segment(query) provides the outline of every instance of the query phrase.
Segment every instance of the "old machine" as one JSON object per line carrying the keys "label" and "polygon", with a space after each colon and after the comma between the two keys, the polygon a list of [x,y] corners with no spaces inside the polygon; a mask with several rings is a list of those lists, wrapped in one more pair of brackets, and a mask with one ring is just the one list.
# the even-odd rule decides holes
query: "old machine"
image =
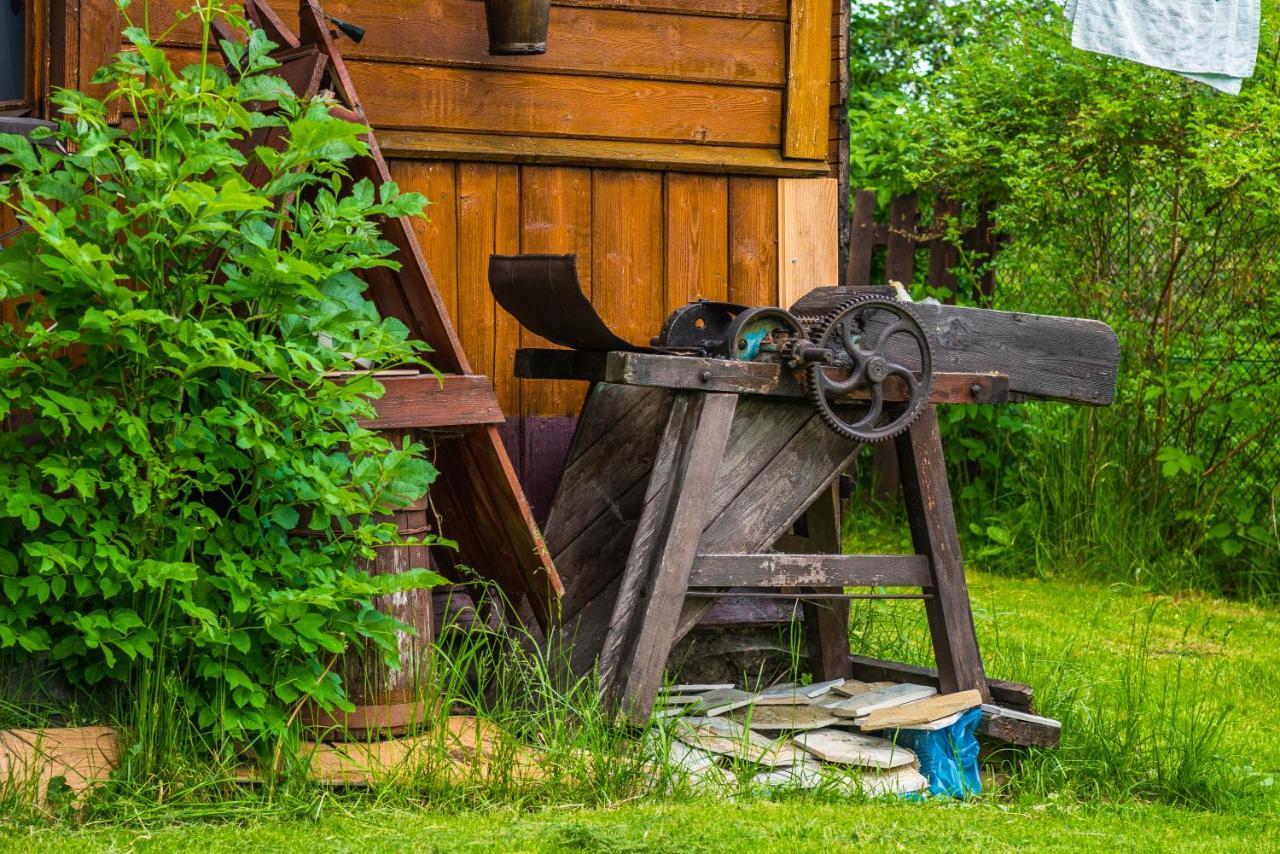
{"label": "old machine", "polygon": [[[585,380],[592,382],[544,533],[564,586],[562,628],[575,668],[585,673],[598,664],[607,696],[633,718],[646,718],[653,706],[672,647],[725,595],[787,597],[802,601],[815,678],[848,677],[867,663],[848,654],[848,599],[853,596],[923,598],[942,691],[977,689],[985,699],[1017,706],[1017,690],[986,678],[976,640],[934,406],[940,404],[997,404],[1039,398],[1106,406],[1113,398],[1119,353],[1116,335],[1105,323],[902,301],[888,288],[818,288],[787,309],[698,301],[674,311],[648,346],[638,346],[613,334],[579,290],[573,255],[492,256],[489,281],[497,301],[529,330],[568,349],[524,349],[517,353],[516,374],[528,378]],[[864,443],[894,441],[915,554],[841,555],[841,508],[836,482]],[[902,587],[920,592],[888,593],[877,589]]]}

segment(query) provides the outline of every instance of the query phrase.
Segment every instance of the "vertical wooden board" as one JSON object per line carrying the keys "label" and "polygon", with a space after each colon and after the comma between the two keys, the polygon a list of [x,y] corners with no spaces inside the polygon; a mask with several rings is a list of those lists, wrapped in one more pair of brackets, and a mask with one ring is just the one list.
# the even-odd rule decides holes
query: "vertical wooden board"
{"label": "vertical wooden board", "polygon": [[779,304],[786,308],[814,288],[834,285],[838,282],[837,180],[830,178],[779,179],[778,186],[779,282]]}
{"label": "vertical wooden board", "polygon": [[729,180],[729,301],[748,306],[779,305],[778,274],[778,179],[766,177],[733,176]]}
{"label": "vertical wooden board", "polygon": [[666,312],[671,312],[689,302],[704,299],[723,302],[728,299],[728,181],[722,176],[667,173],[665,179]]}
{"label": "vertical wooden board", "polygon": [[[492,165],[464,163],[457,167],[457,267],[458,279],[456,331],[473,370],[492,377],[495,367],[495,304],[489,290],[487,280],[489,256],[493,253],[496,239],[497,167]],[[503,410],[509,415],[514,414],[504,403]]]}
{"label": "vertical wooden board", "polygon": [[603,320],[620,336],[636,344],[647,346],[664,322],[663,182],[661,173],[626,170],[594,170],[592,180],[592,301]]}
{"label": "vertical wooden board", "polygon": [[833,0],[792,0],[788,28],[788,57],[783,155],[792,158],[824,159],[828,152],[828,128],[831,91],[831,20],[833,12]]}
{"label": "vertical wooden board", "polygon": [[458,316],[458,243],[457,164],[445,161],[437,162],[397,159],[388,162],[393,178],[404,192],[419,192],[430,201],[422,218],[412,218],[411,224],[450,319],[456,323]]}
{"label": "vertical wooden board", "polygon": [[890,220],[888,232],[885,271],[887,282],[897,281],[909,289],[913,281],[915,268],[916,238],[919,220],[918,198],[914,194],[892,198],[890,206]]}
{"label": "vertical wooden board", "polygon": [[[497,306],[488,287],[486,262],[485,295],[493,306],[495,338],[495,361],[491,376],[500,406],[509,417],[521,413],[520,382],[515,376],[514,369],[515,352],[520,346],[521,326],[515,318]],[[514,165],[496,165],[495,240],[492,253],[511,255],[520,253],[520,197],[519,168]]]}
{"label": "vertical wooden board", "polygon": [[[521,253],[576,254],[579,279],[584,295],[591,298],[592,210],[591,174],[589,169],[553,166],[523,166],[521,170]],[[582,405],[586,388],[583,384],[563,381],[528,380],[522,382],[522,414],[526,416],[576,416]],[[527,330],[521,330],[521,347],[556,347],[545,339]]]}

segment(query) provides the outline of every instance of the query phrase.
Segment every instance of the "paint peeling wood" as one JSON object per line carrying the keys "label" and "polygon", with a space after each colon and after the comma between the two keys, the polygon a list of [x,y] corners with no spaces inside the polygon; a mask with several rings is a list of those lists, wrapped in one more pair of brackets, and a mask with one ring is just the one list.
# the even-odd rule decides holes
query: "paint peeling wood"
{"label": "paint peeling wood", "polygon": [[794,743],[816,757],[825,761],[881,769],[894,769],[915,764],[917,760],[915,753],[909,749],[882,738],[832,729],[820,729],[799,734],[794,737]]}
{"label": "paint peeling wood", "polygon": [[903,704],[928,697],[937,693],[937,689],[931,687],[905,683],[880,689],[856,695],[840,702],[826,706],[837,717],[849,718],[858,718],[868,715],[875,710]]}
{"label": "paint peeling wood", "polygon": [[864,730],[886,729],[899,727],[908,728],[936,721],[966,710],[978,707],[982,704],[982,697],[976,689],[950,694],[937,695],[891,707],[881,707],[869,713],[865,719],[860,719],[856,722]]}

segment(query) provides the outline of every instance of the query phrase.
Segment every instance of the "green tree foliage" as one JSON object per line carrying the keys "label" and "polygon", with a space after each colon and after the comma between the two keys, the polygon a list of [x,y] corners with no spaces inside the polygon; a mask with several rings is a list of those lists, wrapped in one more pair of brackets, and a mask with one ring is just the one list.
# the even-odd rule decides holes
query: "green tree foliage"
{"label": "green tree foliage", "polygon": [[[918,4],[911,0],[854,4],[854,90],[850,107],[853,183],[891,193],[946,194],[967,203],[992,202],[1003,247],[995,262],[996,307],[1101,318],[1120,333],[1124,360],[1116,407],[1103,412],[1034,405],[1006,413],[955,412],[953,461],[978,544],[987,558],[1025,567],[1029,548],[1041,569],[1087,568],[1161,584],[1193,584],[1242,595],[1280,594],[1280,429],[1274,417],[1280,398],[1274,377],[1280,354],[1280,2],[1263,0],[1264,30],[1256,74],[1234,99],[1168,72],[1073,49],[1059,5],[1045,0]],[[978,271],[979,261],[965,258],[962,285]]]}
{"label": "green tree foliage", "polygon": [[[392,264],[376,220],[422,212],[423,197],[348,179],[343,162],[366,151],[362,127],[331,117],[325,100],[300,101],[276,75],[265,36],[210,2],[192,9],[205,35],[199,63],[175,71],[150,34],[131,24],[125,35],[133,46],[95,76],[125,108],[126,123],[113,128],[104,102],[70,90],[54,96],[62,115],[54,138],[75,153],[62,155],[15,136],[0,136],[0,164],[14,173],[0,188],[27,230],[0,254],[0,298],[16,303],[18,320],[0,327],[0,414],[9,420],[0,437],[0,651],[18,659],[40,655],[74,682],[101,694],[124,689],[140,729],[167,715],[233,739],[282,731],[300,702],[349,708],[332,661],[352,644],[372,644],[395,666],[397,622],[370,605],[373,597],[437,582],[429,570],[374,577],[363,568],[377,550],[401,541],[384,515],[421,497],[436,474],[416,444],[399,447],[359,425],[383,389],[361,366],[377,368],[421,361],[402,324],[377,316],[357,272]],[[210,22],[218,14],[233,23],[248,46],[233,48],[235,79],[210,59]],[[262,127],[282,130],[283,147],[244,154],[238,144]],[[242,175],[251,157],[266,167],[267,183],[252,187]]]}

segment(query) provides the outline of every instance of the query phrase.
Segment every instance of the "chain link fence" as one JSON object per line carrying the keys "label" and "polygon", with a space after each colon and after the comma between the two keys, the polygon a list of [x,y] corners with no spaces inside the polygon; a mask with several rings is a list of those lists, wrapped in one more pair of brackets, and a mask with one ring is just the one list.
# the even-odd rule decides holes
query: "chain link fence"
{"label": "chain link fence", "polygon": [[1124,194],[1070,198],[1055,211],[1000,210],[996,220],[1003,237],[993,260],[968,256],[960,293],[979,294],[982,274],[994,272],[995,287],[985,302],[1000,309],[1095,318],[1109,322],[1120,336],[1123,356],[1118,416],[1109,423],[1121,434],[1112,437],[1135,481],[1134,490],[1174,491],[1175,521],[1203,531],[1197,548],[1205,561],[1221,564],[1215,573],[1239,577],[1227,587],[1274,588],[1280,573],[1276,506],[1280,496],[1280,220],[1230,190],[1213,192],[1173,171],[1163,174],[1135,176]]}

